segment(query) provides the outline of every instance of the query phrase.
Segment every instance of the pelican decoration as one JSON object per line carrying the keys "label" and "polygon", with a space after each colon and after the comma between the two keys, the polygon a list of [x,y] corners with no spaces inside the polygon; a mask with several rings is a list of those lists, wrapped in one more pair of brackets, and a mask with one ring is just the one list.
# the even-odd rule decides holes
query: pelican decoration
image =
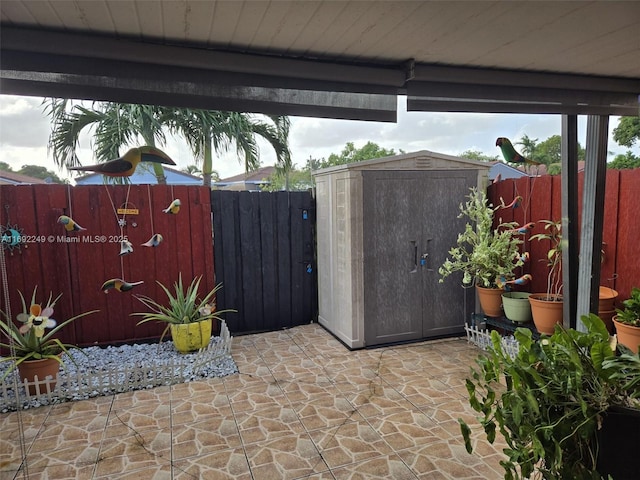
{"label": "pelican decoration", "polygon": [[171,203],[167,208],[163,210],[164,213],[171,214],[176,214],[180,211],[181,203],[180,199],[174,199]]}
{"label": "pelican decoration", "polygon": [[151,238],[146,242],[142,244],[141,245],[141,246],[150,247],[156,247],[163,241],[163,237],[161,234],[157,233],[153,234]]}

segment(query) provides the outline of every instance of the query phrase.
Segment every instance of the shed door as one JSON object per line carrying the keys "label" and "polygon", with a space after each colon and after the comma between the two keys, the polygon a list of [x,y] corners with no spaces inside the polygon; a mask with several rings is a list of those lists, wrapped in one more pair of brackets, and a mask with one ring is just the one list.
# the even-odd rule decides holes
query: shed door
{"label": "shed door", "polygon": [[[477,180],[477,171],[363,171],[364,226],[363,233],[365,340],[367,346],[461,333],[465,320],[472,311],[473,291],[461,288],[461,278],[448,278],[445,283],[439,283],[438,269],[455,243],[458,234],[464,227],[464,219],[458,219],[459,205]],[[422,263],[422,254],[429,254]]]}

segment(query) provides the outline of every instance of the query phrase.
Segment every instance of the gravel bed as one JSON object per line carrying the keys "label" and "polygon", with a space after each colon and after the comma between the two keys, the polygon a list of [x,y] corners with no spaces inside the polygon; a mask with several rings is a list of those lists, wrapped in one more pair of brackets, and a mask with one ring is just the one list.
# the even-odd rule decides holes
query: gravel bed
{"label": "gravel bed", "polygon": [[[204,364],[196,364],[198,357],[197,353],[183,354],[178,352],[171,341],[159,343],[99,347],[92,347],[70,350],[71,361],[66,354],[62,356],[65,367],[60,369],[59,380],[62,387],[56,391],[56,397],[50,400],[45,397],[24,402],[22,407],[26,409],[43,405],[88,399],[93,397],[110,395],[121,392],[152,388],[159,385],[166,385],[225,376],[237,373],[238,369],[230,353],[219,356]],[[173,362],[182,362],[186,364],[184,370],[179,378],[165,380],[160,383],[150,375],[148,383],[143,382],[139,385],[128,385],[124,378],[119,378],[118,384],[123,384],[124,388],[117,389],[98,386],[88,393],[80,393],[77,382],[78,372],[102,373],[111,371],[115,368],[122,370],[125,366],[132,370],[139,368],[152,371],[159,365],[165,365]],[[14,398],[13,385],[13,378],[10,374],[3,382],[10,387],[8,391],[8,398]],[[4,413],[16,409],[14,405],[0,404],[0,412]],[[4,364],[0,364],[0,378],[8,367]],[[210,345],[220,342],[220,337],[212,337]],[[20,386],[21,397],[25,398],[24,388]],[[138,375],[137,382],[141,383]]]}

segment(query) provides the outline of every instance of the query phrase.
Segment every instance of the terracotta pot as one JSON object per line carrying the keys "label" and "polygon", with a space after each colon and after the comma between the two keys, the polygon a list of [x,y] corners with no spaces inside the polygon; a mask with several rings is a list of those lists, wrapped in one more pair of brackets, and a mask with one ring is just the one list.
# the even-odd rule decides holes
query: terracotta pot
{"label": "terracotta pot", "polygon": [[[28,390],[30,395],[37,395],[39,389],[39,393],[47,393],[47,382],[51,391],[53,391],[57,382],[57,378],[60,367],[60,362],[55,359],[46,358],[46,359],[24,361],[18,365],[18,370],[22,383],[25,379],[29,382],[34,382],[37,375],[38,381],[38,385],[29,385]],[[44,379],[48,379],[46,383]]]}
{"label": "terracotta pot", "polygon": [[605,324],[610,335],[614,333],[614,326],[612,320],[612,319],[616,312],[615,310],[599,310],[598,314],[599,318],[601,318]]}
{"label": "terracotta pot", "polygon": [[528,299],[531,294],[524,292],[507,292],[502,294],[503,307],[505,316],[510,320],[517,323],[524,323],[532,321],[531,306]]}
{"label": "terracotta pot", "polygon": [[502,298],[501,296],[505,289],[491,288],[487,288],[476,285],[476,288],[481,307],[485,315],[491,317],[499,317],[503,315],[502,306]]}
{"label": "terracotta pot", "polygon": [[211,338],[212,324],[211,318],[203,321],[186,324],[171,324],[170,328],[173,341],[177,350],[182,353],[186,353],[196,351],[207,346]]}
{"label": "terracotta pot", "polygon": [[556,300],[547,300],[547,293],[538,293],[529,295],[529,300],[531,304],[532,314],[534,323],[538,332],[542,334],[552,335],[556,324],[563,324],[563,303],[561,295],[551,296]]}
{"label": "terracotta pot", "polygon": [[600,286],[599,289],[599,311],[610,311],[615,310],[615,301],[618,296],[618,292],[608,287]]}
{"label": "terracotta pot", "polygon": [[616,330],[618,343],[620,343],[631,349],[634,353],[638,353],[639,349],[640,341],[640,327],[636,327],[622,323],[617,321],[617,315],[612,318]]}

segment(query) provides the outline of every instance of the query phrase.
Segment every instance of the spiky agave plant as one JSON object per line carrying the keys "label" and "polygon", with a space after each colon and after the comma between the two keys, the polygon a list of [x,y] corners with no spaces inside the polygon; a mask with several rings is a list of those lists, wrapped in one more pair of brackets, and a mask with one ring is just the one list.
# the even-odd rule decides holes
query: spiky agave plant
{"label": "spiky agave plant", "polygon": [[160,337],[161,342],[172,324],[187,324],[212,319],[223,320],[221,314],[237,311],[232,309],[216,310],[215,294],[222,288],[222,283],[218,284],[202,298],[197,297],[202,276],[195,277],[185,290],[180,272],[178,281],[173,284],[173,292],[159,281],[155,281],[162,289],[168,298],[168,305],[164,305],[147,296],[141,295],[136,295],[137,299],[151,311],[149,312],[135,312],[130,315],[144,317],[136,325],[140,325],[152,321],[164,322],[168,324]]}

